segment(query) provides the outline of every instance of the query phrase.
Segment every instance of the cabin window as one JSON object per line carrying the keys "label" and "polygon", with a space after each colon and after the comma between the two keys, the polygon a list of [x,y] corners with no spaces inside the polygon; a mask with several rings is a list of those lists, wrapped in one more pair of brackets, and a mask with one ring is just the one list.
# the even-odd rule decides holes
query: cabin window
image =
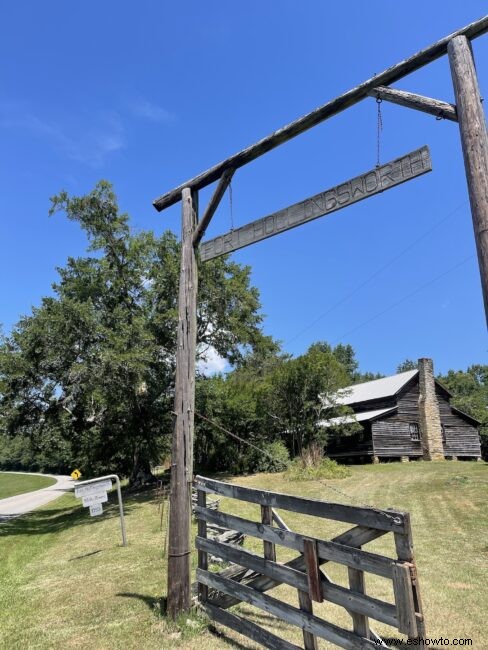
{"label": "cabin window", "polygon": [[420,432],[419,425],[416,423],[410,423],[409,425],[409,429],[411,440],[415,442],[420,442]]}
{"label": "cabin window", "polygon": [[441,424],[441,427],[442,441],[445,445],[446,442],[446,433],[444,424]]}

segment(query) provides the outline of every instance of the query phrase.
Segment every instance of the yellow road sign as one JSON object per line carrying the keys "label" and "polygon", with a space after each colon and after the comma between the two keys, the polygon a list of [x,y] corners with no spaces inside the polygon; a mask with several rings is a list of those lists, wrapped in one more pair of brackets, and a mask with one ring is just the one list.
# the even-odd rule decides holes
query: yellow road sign
{"label": "yellow road sign", "polygon": [[81,474],[80,470],[76,469],[71,473],[71,477],[75,480],[77,480],[80,478]]}

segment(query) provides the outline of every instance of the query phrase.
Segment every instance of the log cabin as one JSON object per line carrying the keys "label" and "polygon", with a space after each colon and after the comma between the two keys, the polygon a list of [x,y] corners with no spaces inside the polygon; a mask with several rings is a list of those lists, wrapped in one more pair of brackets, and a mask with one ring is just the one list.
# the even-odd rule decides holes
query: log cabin
{"label": "log cabin", "polygon": [[382,460],[399,460],[422,459],[426,460],[465,459],[481,460],[480,440],[478,431],[479,421],[451,405],[452,394],[434,378],[432,359],[422,358],[418,362],[418,368],[380,379],[350,386],[338,392],[335,398],[335,403],[349,406],[355,414],[320,421],[320,425],[326,427],[357,421],[363,429],[358,433],[333,439],[327,449],[327,455],[333,458],[364,461],[367,457],[376,463]]}

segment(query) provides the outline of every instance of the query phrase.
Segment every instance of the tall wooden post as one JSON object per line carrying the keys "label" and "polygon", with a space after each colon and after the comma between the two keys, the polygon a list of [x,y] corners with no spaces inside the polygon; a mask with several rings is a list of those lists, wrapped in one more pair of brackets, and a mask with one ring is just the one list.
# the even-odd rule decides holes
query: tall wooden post
{"label": "tall wooden post", "polygon": [[460,132],[476,243],[484,301],[485,313],[488,323],[488,137],[475,66],[469,40],[464,36],[457,36],[448,43],[448,53],[454,87]]}
{"label": "tall wooden post", "polygon": [[172,445],[171,468],[168,567],[168,597],[167,610],[170,617],[175,618],[181,613],[190,609],[191,594],[191,498],[193,463],[193,446],[195,383],[196,329],[196,315],[198,272],[193,242],[198,210],[197,193],[185,188],[182,192],[182,226],[178,313],[175,396],[175,422]]}

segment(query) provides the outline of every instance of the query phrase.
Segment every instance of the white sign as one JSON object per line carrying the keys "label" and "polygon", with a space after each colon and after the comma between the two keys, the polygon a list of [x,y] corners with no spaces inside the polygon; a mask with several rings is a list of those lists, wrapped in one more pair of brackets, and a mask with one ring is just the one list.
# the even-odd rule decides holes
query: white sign
{"label": "white sign", "polygon": [[107,493],[104,491],[85,496],[82,498],[83,506],[86,507],[90,506],[94,504],[107,502],[108,498]]}
{"label": "white sign", "polygon": [[90,515],[93,516],[101,515],[103,512],[103,508],[101,503],[96,503],[94,504],[89,506],[90,510]]}
{"label": "white sign", "polygon": [[90,484],[82,485],[75,487],[75,498],[83,497],[92,494],[103,491],[109,491],[112,487],[112,482],[109,480],[102,480],[104,481],[95,482]]}

